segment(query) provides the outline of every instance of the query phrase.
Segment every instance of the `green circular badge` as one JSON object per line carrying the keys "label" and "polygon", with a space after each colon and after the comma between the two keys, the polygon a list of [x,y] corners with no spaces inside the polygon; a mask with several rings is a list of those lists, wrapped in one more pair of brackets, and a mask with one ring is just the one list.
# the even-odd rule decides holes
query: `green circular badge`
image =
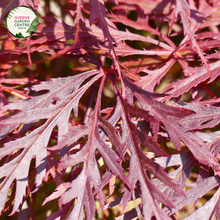
{"label": "green circular badge", "polygon": [[20,6],[13,8],[8,14],[6,18],[6,25],[9,32],[14,36],[18,38],[26,38],[32,35],[37,30],[38,24],[38,18],[35,12],[30,8],[26,6]]}

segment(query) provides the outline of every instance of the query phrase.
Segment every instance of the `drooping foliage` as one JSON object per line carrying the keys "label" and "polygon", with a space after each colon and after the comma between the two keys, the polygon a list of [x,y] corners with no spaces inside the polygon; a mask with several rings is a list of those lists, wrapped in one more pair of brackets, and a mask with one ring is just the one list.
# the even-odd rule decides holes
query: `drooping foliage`
{"label": "drooping foliage", "polygon": [[[166,220],[171,219],[220,219],[220,167],[219,163],[220,141],[219,123],[220,119],[219,91],[220,65],[220,36],[219,32],[220,16],[220,2],[216,0],[146,0],[136,1],[108,0],[75,1],[69,0],[50,1],[28,0],[0,1],[1,14],[0,19],[0,46],[0,74],[1,78],[0,95],[0,199],[0,210],[2,218],[8,215],[22,219],[95,219],[130,219],[137,218]],[[10,9],[20,5],[31,6],[38,13],[39,23],[37,31],[29,39],[18,39],[10,35],[6,28],[4,19]],[[59,14],[54,12],[52,5],[59,9]],[[118,212],[113,213],[114,207],[120,207]],[[36,214],[40,206],[41,213]]]}

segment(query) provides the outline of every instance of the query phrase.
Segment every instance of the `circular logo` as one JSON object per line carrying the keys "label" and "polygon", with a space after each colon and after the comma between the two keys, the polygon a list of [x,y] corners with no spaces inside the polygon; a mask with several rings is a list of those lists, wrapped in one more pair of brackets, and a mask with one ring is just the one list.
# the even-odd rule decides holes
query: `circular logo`
{"label": "circular logo", "polygon": [[18,38],[26,38],[32,35],[37,30],[38,24],[38,18],[35,12],[30,8],[26,6],[20,6],[13,8],[8,14],[6,18],[6,25],[9,32],[14,36]]}

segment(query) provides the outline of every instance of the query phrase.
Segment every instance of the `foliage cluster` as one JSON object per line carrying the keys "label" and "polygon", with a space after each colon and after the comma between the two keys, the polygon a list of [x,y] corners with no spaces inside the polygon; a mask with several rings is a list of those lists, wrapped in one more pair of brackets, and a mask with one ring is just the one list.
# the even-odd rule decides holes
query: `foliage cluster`
{"label": "foliage cluster", "polygon": [[[220,16],[220,0],[111,0],[107,1],[99,0],[59,0],[55,2],[47,0],[12,0],[0,2],[1,13],[0,24],[0,74],[1,78],[0,93],[0,144],[0,206],[1,218],[32,219],[75,219],[151,219],[166,220],[170,219],[203,220],[220,219],[220,164],[220,133],[219,129],[220,115],[220,82],[220,36],[219,32]],[[9,34],[3,21],[9,10],[19,5],[28,5],[38,12],[39,24],[37,31],[29,39],[17,39]],[[60,17],[51,8],[52,2],[60,11]],[[117,213],[114,207],[122,207]]]}

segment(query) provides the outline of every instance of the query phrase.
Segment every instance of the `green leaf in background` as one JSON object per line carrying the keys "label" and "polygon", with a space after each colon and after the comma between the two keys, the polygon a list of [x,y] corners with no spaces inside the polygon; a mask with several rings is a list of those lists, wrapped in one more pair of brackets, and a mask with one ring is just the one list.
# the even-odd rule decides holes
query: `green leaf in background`
{"label": "green leaf in background", "polygon": [[17,33],[16,32],[16,37],[21,38],[25,38],[22,34],[21,32]]}
{"label": "green leaf in background", "polygon": [[32,22],[30,26],[26,32],[27,33],[33,34],[37,29],[38,25],[38,18],[36,17]]}

